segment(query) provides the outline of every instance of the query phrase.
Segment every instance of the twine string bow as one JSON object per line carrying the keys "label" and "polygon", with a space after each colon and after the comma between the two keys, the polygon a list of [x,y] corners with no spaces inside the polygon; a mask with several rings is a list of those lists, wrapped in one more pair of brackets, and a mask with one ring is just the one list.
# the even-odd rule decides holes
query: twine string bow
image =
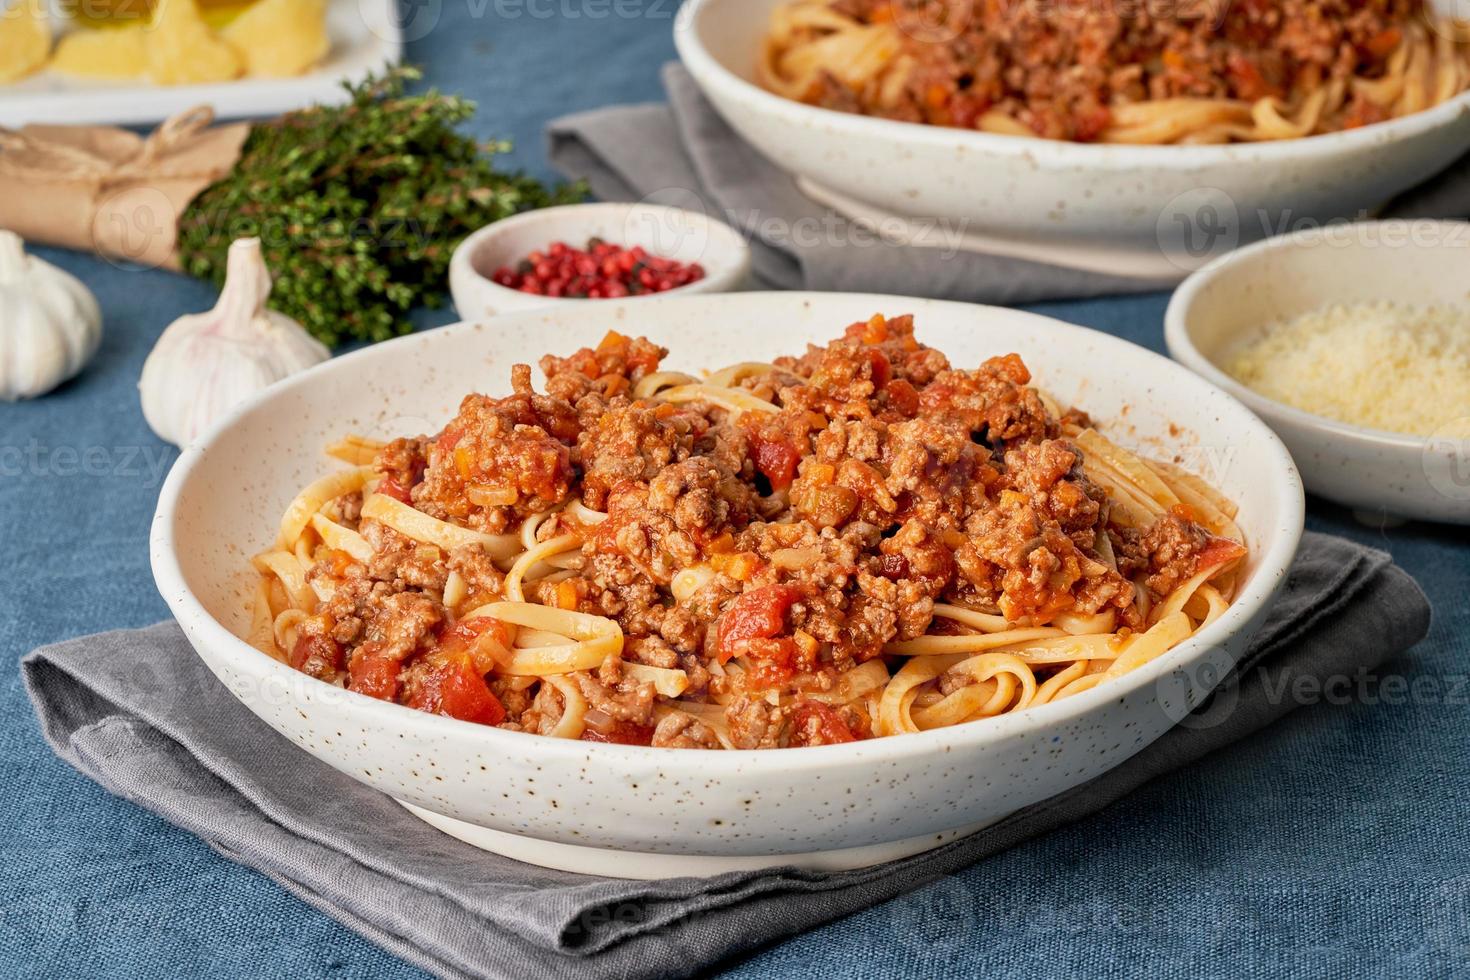
{"label": "twine string bow", "polygon": [[97,189],[149,176],[159,177],[212,179],[217,173],[215,161],[200,161],[193,167],[167,168],[163,162],[188,145],[214,122],[214,110],[206,105],[198,105],[172,116],[137,144],[134,151],[120,158],[91,151],[33,130],[18,130],[0,127],[0,176],[29,180],[85,183]]}

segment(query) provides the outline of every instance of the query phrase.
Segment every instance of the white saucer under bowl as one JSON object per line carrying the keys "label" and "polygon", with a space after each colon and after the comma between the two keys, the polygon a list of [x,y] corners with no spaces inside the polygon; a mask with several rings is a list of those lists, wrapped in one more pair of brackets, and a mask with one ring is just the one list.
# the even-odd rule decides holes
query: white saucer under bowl
{"label": "white saucer under bowl", "polygon": [[450,817],[398,800],[409,812],[450,836],[481,849],[530,864],[570,872],[616,878],[655,880],[683,877],[702,877],[779,867],[796,867],[808,871],[839,872],[874,866],[928,851],[985,828],[987,822],[880,844],[805,853],[752,856],[691,855],[580,846],[498,831]]}

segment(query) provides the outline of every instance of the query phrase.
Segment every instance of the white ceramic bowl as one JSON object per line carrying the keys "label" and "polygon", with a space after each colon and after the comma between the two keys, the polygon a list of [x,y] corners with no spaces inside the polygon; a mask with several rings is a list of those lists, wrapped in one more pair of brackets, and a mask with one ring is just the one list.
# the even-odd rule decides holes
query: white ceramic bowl
{"label": "white ceramic bowl", "polygon": [[755,68],[770,12],[781,0],[689,0],[682,8],[674,34],[681,59],[710,101],[733,127],[774,163],[816,186],[818,196],[832,203],[848,199],[895,214],[945,222],[946,234],[998,239],[1002,251],[1035,256],[1042,245],[1065,264],[1105,267],[1092,253],[1107,252],[1120,270],[1155,276],[1167,268],[1195,269],[1234,246],[1334,218],[1358,218],[1448,165],[1470,146],[1470,92],[1428,111],[1356,130],[1288,141],[1220,146],[1134,146],[1078,144],[906,123],[812,107],[769,93],[755,82]]}
{"label": "white ceramic bowl", "polygon": [[1276,431],[1291,450],[1309,491],[1365,512],[1364,517],[1404,517],[1470,525],[1470,441],[1450,435],[1426,438],[1362,428],[1314,415],[1262,396],[1236,381],[1222,369],[1238,349],[1266,327],[1332,304],[1381,301],[1423,305],[1470,305],[1470,225],[1463,222],[1393,221],[1349,224],[1271,239],[1223,257],[1193,275],[1176,291],[1166,313],[1166,340],[1171,356],[1246,403]]}
{"label": "white ceramic bowl", "polygon": [[600,238],[627,247],[642,246],[650,255],[703,265],[706,277],[668,292],[635,297],[630,301],[643,302],[679,295],[736,291],[747,285],[751,260],[749,246],[736,230],[699,212],[648,203],[599,203],[562,206],[527,212],[489,225],[466,237],[452,257],[449,272],[451,294],[460,317],[470,321],[527,309],[608,302],[604,300],[546,297],[501,286],[490,279],[494,272],[560,240],[581,249],[590,238]]}
{"label": "white ceramic bowl", "polygon": [[[633,877],[701,874],[778,864],[833,868],[861,866],[927,849],[1098,775],[1134,754],[1174,724],[1213,687],[1259,625],[1295,553],[1303,521],[1302,491],[1289,455],[1273,434],[1237,401],[1165,358],[1103,334],[1017,311],[895,297],[812,293],[747,293],[546,309],[409,336],[347,355],[273,387],[183,454],[162,491],[150,545],[157,586],[203,660],[252,711],[314,756],[408,804],[437,826],[481,846],[547,866]],[[976,724],[838,746],[745,752],[680,751],[557,740],[478,726],[349,693],[299,674],[242,642],[254,580],[247,558],[271,543],[282,510],[301,487],[332,467],[320,447],[345,432],[383,436],[438,428],[470,390],[506,391],[510,365],[597,342],[609,327],[658,339],[674,350],[669,366],[692,370],[800,350],[878,312],[916,314],[921,337],[966,365],[998,352],[1018,351],[1060,401],[1082,404],[1118,438],[1193,466],[1237,501],[1251,553],[1239,597],[1219,621],[1159,659],[1125,676],[1060,702]]]}

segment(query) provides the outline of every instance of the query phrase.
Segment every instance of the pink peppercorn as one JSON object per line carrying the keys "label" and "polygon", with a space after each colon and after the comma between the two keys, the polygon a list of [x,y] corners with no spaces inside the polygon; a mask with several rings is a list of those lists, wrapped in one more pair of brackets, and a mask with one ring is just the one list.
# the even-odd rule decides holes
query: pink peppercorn
{"label": "pink peppercorn", "polygon": [[529,293],[557,297],[588,298],[616,298],[671,290],[705,278],[705,270],[697,263],[684,264],[675,260],[651,256],[640,246],[626,248],[598,239],[592,239],[580,250],[558,240],[543,250],[534,251],[513,266],[504,266],[495,270],[491,277],[496,284]]}

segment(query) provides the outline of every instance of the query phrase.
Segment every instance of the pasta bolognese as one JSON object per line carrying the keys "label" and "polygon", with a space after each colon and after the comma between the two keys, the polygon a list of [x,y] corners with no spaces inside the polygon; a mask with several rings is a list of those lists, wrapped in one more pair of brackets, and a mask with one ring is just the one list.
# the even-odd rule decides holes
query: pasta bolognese
{"label": "pasta bolognese", "polygon": [[612,333],[596,348],[542,360],[544,391],[534,389],[529,364],[513,368],[511,396],[470,395],[441,432],[383,443],[353,435],[327,449],[347,466],[308,485],[285,510],[275,547],[253,559],[259,578],[251,640],[260,650],[320,680],[377,698],[473,722],[559,738],[683,748],[750,749],[832,744],[961,724],[1069,697],[1153,661],[1226,610],[1246,548],[1230,500],[1176,464],[1144,458],[1108,440],[1079,409],[1063,409],[1036,387],[1015,353],[964,369],[916,340],[911,317],[873,317],[799,356],[735,365],[700,378],[662,368],[665,348]]}
{"label": "pasta bolognese", "polygon": [[762,85],[781,95],[818,106],[906,121],[1063,140],[1138,144],[1217,143],[1290,139],[1353,128],[1429,109],[1470,88],[1470,25],[1438,17],[1423,0],[1184,0],[1163,4],[1109,4],[1080,0],[787,0],[773,14],[757,72]]}

